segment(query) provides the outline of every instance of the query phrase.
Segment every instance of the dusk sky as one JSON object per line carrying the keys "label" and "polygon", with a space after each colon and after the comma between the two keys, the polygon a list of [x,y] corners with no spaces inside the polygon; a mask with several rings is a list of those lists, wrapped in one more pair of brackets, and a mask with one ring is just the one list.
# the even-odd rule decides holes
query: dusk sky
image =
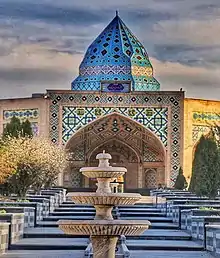
{"label": "dusk sky", "polygon": [[186,92],[186,97],[213,99],[220,100],[220,0],[113,0],[109,1],[97,0],[0,0],[0,98],[22,97],[29,96],[33,93],[44,92],[48,89],[70,89],[71,81],[77,76],[79,65],[88,46],[115,16],[115,10],[119,10],[119,15],[125,23],[144,45],[149,55],[154,69],[155,77],[161,84],[161,90],[178,90],[182,87]]}

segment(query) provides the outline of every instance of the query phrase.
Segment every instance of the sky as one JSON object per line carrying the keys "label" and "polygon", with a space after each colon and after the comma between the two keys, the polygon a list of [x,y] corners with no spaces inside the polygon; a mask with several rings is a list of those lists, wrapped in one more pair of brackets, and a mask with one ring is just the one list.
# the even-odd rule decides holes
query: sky
{"label": "sky", "polygon": [[0,0],[0,98],[11,98],[31,96],[32,93],[44,93],[48,89],[70,89],[71,81],[78,75],[78,68],[86,50],[89,45],[115,16],[115,11],[118,10],[120,17],[146,48],[153,66],[155,77],[161,83],[161,90],[178,90],[183,87],[187,97],[220,100],[220,0],[113,0],[109,1],[95,0]]}

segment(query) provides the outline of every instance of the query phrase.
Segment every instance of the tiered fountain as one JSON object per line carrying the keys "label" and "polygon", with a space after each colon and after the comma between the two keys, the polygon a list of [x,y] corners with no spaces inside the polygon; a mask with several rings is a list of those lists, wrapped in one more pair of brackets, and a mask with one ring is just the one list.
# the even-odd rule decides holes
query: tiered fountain
{"label": "tiered fountain", "polygon": [[95,220],[72,221],[64,220],[59,222],[59,227],[67,234],[86,235],[90,235],[93,249],[93,258],[115,258],[115,251],[118,238],[122,235],[140,235],[149,227],[150,223],[149,221],[133,220],[113,220],[112,213],[113,207],[119,205],[127,205],[134,204],[141,199],[141,194],[115,193],[111,193],[110,183],[116,178],[123,175],[127,172],[127,169],[122,167],[113,167],[109,165],[109,159],[111,159],[111,155],[104,152],[95,156],[99,161],[99,167],[88,167],[80,169],[80,172],[88,178],[97,178],[97,191],[93,193],[69,193],[68,196],[77,204],[90,204],[94,205],[96,212]]}

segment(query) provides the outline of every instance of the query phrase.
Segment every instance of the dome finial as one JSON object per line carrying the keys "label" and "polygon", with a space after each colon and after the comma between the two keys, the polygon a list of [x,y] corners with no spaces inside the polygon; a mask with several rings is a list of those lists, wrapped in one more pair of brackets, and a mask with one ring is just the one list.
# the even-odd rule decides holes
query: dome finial
{"label": "dome finial", "polygon": [[119,13],[117,9],[116,11],[116,15],[117,17]]}

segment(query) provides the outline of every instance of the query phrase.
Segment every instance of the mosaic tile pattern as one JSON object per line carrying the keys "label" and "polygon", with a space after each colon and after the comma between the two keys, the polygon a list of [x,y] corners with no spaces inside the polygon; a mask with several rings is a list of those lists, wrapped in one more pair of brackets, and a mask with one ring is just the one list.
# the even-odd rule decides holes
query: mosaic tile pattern
{"label": "mosaic tile pattern", "polygon": [[32,131],[34,136],[40,135],[39,134],[39,126],[37,122],[31,122]]}
{"label": "mosaic tile pattern", "polygon": [[143,161],[146,162],[161,162],[162,160],[156,152],[154,152],[150,149],[149,149],[147,145],[144,145],[143,156]]}
{"label": "mosaic tile pattern", "polygon": [[210,130],[210,127],[206,125],[194,125],[193,128],[192,132],[192,136],[193,144],[195,144],[200,138],[203,134],[207,134]]}
{"label": "mosaic tile pattern", "polygon": [[20,121],[24,121],[27,119],[30,121],[34,137],[35,135],[36,137],[39,133],[39,125],[37,121],[39,117],[39,110],[37,109],[20,109],[18,110],[4,110],[3,112],[3,116],[4,122],[3,127],[5,127],[7,123],[9,123],[12,118],[14,116],[20,119]]}
{"label": "mosaic tile pattern", "polygon": [[[132,83],[132,90],[137,91],[156,91],[160,90],[160,84],[153,76],[153,69],[146,51],[143,45],[139,41],[131,32],[117,14],[116,16],[110,23],[89,47],[80,66],[79,75],[72,83],[72,90],[76,91],[91,90],[100,91],[102,81],[118,81],[123,82],[127,81]],[[109,90],[110,92],[114,92],[114,90]]]}
{"label": "mosaic tile pattern", "polygon": [[34,119],[38,119],[39,117],[39,110],[37,109],[21,109],[17,110],[4,110],[3,113],[3,119],[6,121],[10,121],[13,116],[14,116],[20,119],[20,120],[24,120],[28,119],[29,120]]}
{"label": "mosaic tile pattern", "polygon": [[150,189],[156,188],[157,186],[157,170],[155,169],[146,169],[145,172],[145,186]]}
{"label": "mosaic tile pattern", "polygon": [[220,114],[209,112],[193,112],[193,123],[200,124],[207,124],[207,126],[209,122],[220,122]]}
{"label": "mosaic tile pattern", "polygon": [[153,108],[155,107],[147,108],[139,108],[131,107],[133,108],[125,107],[121,108],[109,107],[98,107],[100,108],[92,107],[75,107],[63,106],[63,125],[62,127],[63,143],[66,143],[77,130],[98,118],[101,116],[104,116],[114,112],[118,112],[118,113],[129,117],[140,123],[145,127],[149,129],[157,135],[161,140],[166,147],[167,144],[167,130],[168,112],[168,108]]}
{"label": "mosaic tile pattern", "polygon": [[[50,136],[52,141],[56,143],[63,141],[59,136],[59,114],[62,116],[59,112],[60,105],[64,106],[77,107],[102,107],[101,110],[105,107],[126,108],[132,108],[142,107],[148,109],[153,107],[151,106],[157,106],[168,107],[170,114],[171,115],[167,117],[170,122],[170,138],[168,143],[171,149],[171,154],[170,158],[171,162],[171,185],[173,185],[178,174],[178,169],[180,165],[180,158],[179,154],[181,149],[181,103],[182,99],[180,95],[184,93],[180,93],[160,94],[162,93],[146,94],[148,93],[142,94],[135,93],[129,94],[120,94],[94,93],[76,93],[72,92],[60,94],[55,92],[50,92],[50,97],[51,101],[50,108]],[[101,111],[96,111],[100,112],[101,115]]]}

